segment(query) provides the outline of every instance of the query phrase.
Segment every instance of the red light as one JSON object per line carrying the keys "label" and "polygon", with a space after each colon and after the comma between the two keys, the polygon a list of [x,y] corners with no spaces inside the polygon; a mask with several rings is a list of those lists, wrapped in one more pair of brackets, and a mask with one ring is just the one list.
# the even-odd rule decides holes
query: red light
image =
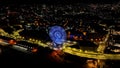
{"label": "red light", "polygon": [[9,40],[9,44],[13,45],[16,44],[16,41],[12,40]]}
{"label": "red light", "polygon": [[33,48],[31,51],[34,53],[38,51],[38,49],[37,48]]}

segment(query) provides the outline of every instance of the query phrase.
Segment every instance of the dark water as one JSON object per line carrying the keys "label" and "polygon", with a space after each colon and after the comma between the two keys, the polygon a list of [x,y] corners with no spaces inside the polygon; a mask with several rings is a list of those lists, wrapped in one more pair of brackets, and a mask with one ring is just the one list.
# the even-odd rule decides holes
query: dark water
{"label": "dark water", "polygon": [[43,67],[41,68],[46,67],[50,67],[55,68],[56,66],[63,67],[75,67],[76,66],[75,63],[68,62],[70,63],[65,62],[61,62],[57,61],[51,57],[50,58],[49,53],[52,51],[48,50],[40,50],[42,51],[38,54],[29,54],[25,53],[15,50],[14,50],[10,48],[4,48],[6,47],[2,48],[2,53],[0,55],[0,62],[1,64],[0,65],[6,66],[9,65],[11,67],[19,66],[17,67],[22,66],[28,66],[31,67],[29,66]]}
{"label": "dark water", "polygon": [[[0,55],[0,65],[4,66],[0,68],[3,68],[8,66],[11,67],[17,67],[15,66],[19,67],[23,67],[25,66],[29,67],[33,67],[32,66],[41,68],[50,67],[54,68],[59,67],[63,68],[65,67],[69,68],[67,67],[74,68],[90,68],[92,67],[88,67],[87,63],[86,62],[87,60],[91,60],[90,59],[86,58],[83,58],[75,56],[69,54],[65,54],[64,58],[64,62],[63,60],[62,62],[58,60],[57,62],[53,57],[50,57],[50,55],[52,52],[52,51],[48,49],[49,50],[45,49],[41,49],[41,50],[42,51],[37,54],[29,54],[25,53],[15,50],[14,50],[10,48],[5,48],[5,47],[3,48],[2,46],[2,53]],[[119,66],[120,61],[118,60],[106,60],[104,61],[105,63],[103,68],[120,68],[120,64]],[[92,59],[95,60],[97,59]],[[98,68],[100,68],[99,66]]]}

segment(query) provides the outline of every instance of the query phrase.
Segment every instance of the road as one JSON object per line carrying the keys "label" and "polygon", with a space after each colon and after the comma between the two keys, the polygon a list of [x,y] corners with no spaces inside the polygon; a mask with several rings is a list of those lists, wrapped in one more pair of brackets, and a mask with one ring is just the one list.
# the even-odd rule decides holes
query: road
{"label": "road", "polygon": [[[87,51],[83,51],[80,49],[70,48],[69,45],[62,45],[66,47],[63,48],[63,52],[67,53],[78,56],[83,57],[97,59],[109,59],[116,60],[120,60],[120,54],[108,54],[93,52]],[[7,34],[1,34],[7,36],[7,37],[11,37],[12,38],[17,39],[17,38],[20,40],[26,40],[24,41],[34,44],[38,44],[36,45],[44,47],[48,47],[50,46],[46,44],[48,43],[43,43],[39,40],[31,39],[27,40],[18,35],[17,36],[15,35],[7,35],[9,34],[5,35]],[[18,38],[18,37],[19,37],[20,38]]]}

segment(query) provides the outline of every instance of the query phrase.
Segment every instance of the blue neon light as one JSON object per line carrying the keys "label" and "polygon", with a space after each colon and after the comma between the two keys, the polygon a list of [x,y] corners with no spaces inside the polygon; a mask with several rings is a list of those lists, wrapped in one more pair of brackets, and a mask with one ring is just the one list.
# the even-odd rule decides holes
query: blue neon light
{"label": "blue neon light", "polygon": [[50,28],[49,35],[52,41],[57,44],[63,44],[66,40],[66,32],[65,31],[62,27],[58,26],[54,26]]}

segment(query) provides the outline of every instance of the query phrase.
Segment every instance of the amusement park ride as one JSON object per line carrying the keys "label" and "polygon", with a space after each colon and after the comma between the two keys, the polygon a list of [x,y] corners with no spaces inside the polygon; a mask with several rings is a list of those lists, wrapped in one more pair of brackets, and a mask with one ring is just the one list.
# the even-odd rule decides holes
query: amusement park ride
{"label": "amusement park ride", "polygon": [[58,26],[54,26],[50,28],[49,35],[53,42],[53,49],[61,49],[63,45],[64,42],[66,42],[66,38],[67,36],[65,31],[62,27]]}

